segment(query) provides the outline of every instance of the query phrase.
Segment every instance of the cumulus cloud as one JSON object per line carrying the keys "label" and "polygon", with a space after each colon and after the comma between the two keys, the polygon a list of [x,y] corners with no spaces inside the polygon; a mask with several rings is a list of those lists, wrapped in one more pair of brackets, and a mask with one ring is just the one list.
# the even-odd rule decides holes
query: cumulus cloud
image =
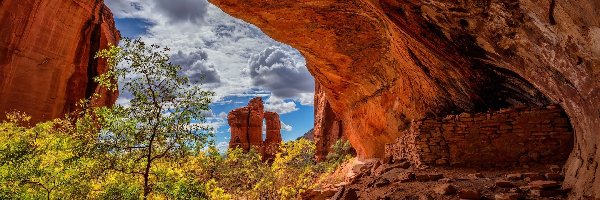
{"label": "cumulus cloud", "polygon": [[208,57],[207,53],[201,50],[197,50],[186,54],[181,51],[171,56],[171,62],[178,65],[182,66],[182,70],[185,75],[189,77],[191,82],[196,83],[205,83],[209,84],[214,83],[221,83],[221,77],[218,70],[212,64],[208,63],[207,59]]}
{"label": "cumulus cloud", "polygon": [[112,11],[116,17],[123,18],[136,18],[140,17],[147,18],[151,18],[157,21],[162,21],[170,23],[179,24],[185,22],[190,22],[193,24],[204,24],[207,13],[210,4],[205,0],[106,0],[106,3]]}
{"label": "cumulus cloud", "polygon": [[169,18],[170,22],[174,23],[183,22],[191,22],[197,24],[203,23],[205,16],[207,12],[208,2],[205,0],[155,0],[155,9],[163,14]]}
{"label": "cumulus cloud", "polygon": [[[145,42],[170,47],[176,55],[182,50],[182,59],[180,64],[189,68],[185,73],[194,81],[203,80],[207,87],[216,92],[215,100],[218,101],[228,96],[233,96],[246,93],[257,88],[266,91],[268,95],[276,96],[287,100],[292,99],[303,105],[312,105],[314,82],[306,68],[304,59],[300,53],[294,49],[269,38],[256,27],[243,21],[230,16],[205,0],[105,0],[117,18],[132,18],[142,20],[148,23],[141,35]],[[254,64],[250,70],[249,61]]]}
{"label": "cumulus cloud", "polygon": [[211,111],[213,110],[202,110],[200,114],[202,117],[209,118],[215,117],[215,114]]}
{"label": "cumulus cloud", "polygon": [[140,11],[141,9],[137,3],[133,0],[106,0],[105,2],[107,6],[111,9],[112,13],[117,17],[131,16],[132,13]]}
{"label": "cumulus cloud", "polygon": [[285,124],[282,120],[281,122],[281,130],[286,131],[292,131],[293,127],[290,125]]}
{"label": "cumulus cloud", "polygon": [[313,78],[304,65],[299,64],[290,53],[277,46],[273,46],[267,48],[261,52],[252,56],[248,62],[249,68],[249,74],[252,80],[253,85],[264,88],[267,90],[271,91],[273,96],[280,98],[300,99],[303,94],[314,94],[314,83]]}
{"label": "cumulus cloud", "polygon": [[226,152],[228,149],[229,145],[227,141],[221,141],[223,142],[219,142],[216,146],[216,147],[219,151],[220,152]]}
{"label": "cumulus cloud", "polygon": [[284,114],[296,111],[298,110],[294,101],[289,101],[287,102],[281,99],[274,97],[270,97],[265,103],[263,108],[267,111],[275,112],[281,115]]}
{"label": "cumulus cloud", "polygon": [[219,113],[218,117],[222,119],[227,119],[228,115],[228,114],[224,112],[220,112],[222,113]]}
{"label": "cumulus cloud", "polygon": [[[214,129],[212,130],[216,132],[220,129],[218,128],[220,128],[226,125],[226,123],[223,119],[210,117],[211,118],[206,118],[206,121],[201,123],[201,125],[206,127]],[[198,123],[193,123],[196,124]]]}

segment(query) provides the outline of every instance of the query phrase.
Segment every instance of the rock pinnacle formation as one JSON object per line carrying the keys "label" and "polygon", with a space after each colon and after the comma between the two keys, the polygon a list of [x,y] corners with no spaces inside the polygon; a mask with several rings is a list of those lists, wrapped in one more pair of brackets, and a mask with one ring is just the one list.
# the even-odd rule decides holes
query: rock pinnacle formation
{"label": "rock pinnacle formation", "polygon": [[[261,97],[257,97],[252,99],[246,107],[238,108],[231,111],[228,115],[228,123],[231,129],[231,136],[229,146],[229,148],[241,148],[248,152],[253,146],[262,154],[264,158],[268,160],[273,158],[277,151],[282,140],[280,132],[281,127],[279,115],[273,112],[265,112],[263,102]],[[263,118],[266,122],[266,138],[263,142]]]}
{"label": "rock pinnacle formation", "polygon": [[286,1],[242,0],[209,0],[227,13],[254,24],[273,38],[299,50],[307,60],[307,66],[317,83],[321,85],[333,112],[343,123],[343,131],[361,158],[383,157],[385,144],[391,143],[410,127],[412,121],[430,117],[438,117],[466,112],[478,113],[519,105],[538,107],[556,103],[565,111],[574,130],[575,144],[566,165],[565,187],[571,188],[574,198],[600,198],[600,147],[600,103],[600,9],[598,0],[545,0],[541,1],[523,0],[494,1],[488,0],[459,1],[419,0],[308,0]]}
{"label": "rock pinnacle formation", "polygon": [[117,44],[121,36],[116,29],[111,11],[105,6],[103,1],[53,0],[1,0],[0,5],[0,59],[0,119],[4,118],[5,112],[22,111],[32,116],[32,121],[37,122],[61,117],[68,112],[74,111],[79,100],[90,96],[95,92],[104,96],[94,104],[99,105],[113,105],[118,94],[105,91],[97,86],[93,81],[93,77],[106,71],[106,63],[93,58],[96,52],[112,44]]}

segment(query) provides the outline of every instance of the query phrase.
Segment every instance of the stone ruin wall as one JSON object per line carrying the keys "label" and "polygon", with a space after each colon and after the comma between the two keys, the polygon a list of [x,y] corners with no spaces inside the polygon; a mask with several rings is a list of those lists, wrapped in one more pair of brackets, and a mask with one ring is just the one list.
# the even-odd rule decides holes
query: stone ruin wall
{"label": "stone ruin wall", "polygon": [[501,110],[497,112],[473,114],[464,113],[459,115],[451,115],[444,118],[427,118],[413,123],[410,129],[403,132],[401,137],[397,139],[396,143],[386,145],[386,156],[390,157],[395,160],[406,159],[418,165],[489,167],[502,167],[532,163],[563,163],[568,157],[573,147],[573,132],[569,120],[560,107],[552,105],[544,108],[533,108],[519,107]]}

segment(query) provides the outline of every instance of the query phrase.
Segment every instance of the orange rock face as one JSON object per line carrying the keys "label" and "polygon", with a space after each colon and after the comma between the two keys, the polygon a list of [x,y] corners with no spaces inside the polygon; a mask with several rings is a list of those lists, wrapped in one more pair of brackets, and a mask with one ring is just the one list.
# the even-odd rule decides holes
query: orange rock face
{"label": "orange rock face", "polygon": [[281,123],[280,118],[278,114],[274,112],[265,112],[266,130],[266,138],[263,145],[264,149],[264,155],[268,161],[274,158],[276,153],[279,151],[279,146],[282,142],[281,132]]}
{"label": "orange rock face", "polygon": [[272,143],[278,144],[282,142],[282,138],[280,133],[281,127],[281,123],[280,118],[278,114],[274,112],[265,112],[266,130],[266,138],[265,143],[268,144],[274,144]]}
{"label": "orange rock face", "polygon": [[102,98],[94,103],[98,105],[113,105],[118,94],[104,91],[93,82],[93,77],[106,71],[106,66],[104,62],[93,58],[97,51],[119,41],[120,36],[115,27],[112,14],[102,1],[52,0],[3,0],[0,4],[0,58],[0,119],[4,117],[5,112],[19,110],[31,115],[34,122],[42,121],[60,117],[74,110],[78,101],[89,96],[95,92],[102,94]]}
{"label": "orange rock face", "polygon": [[296,48],[306,57],[308,68],[322,88],[332,109],[343,122],[343,131],[361,157],[382,157],[385,143],[390,143],[409,127],[412,120],[468,112],[478,112],[508,107],[512,105],[540,106],[557,102],[567,114],[575,133],[575,146],[566,165],[565,187],[572,188],[574,197],[600,198],[600,166],[600,103],[600,38],[600,4],[595,0],[576,1],[572,0],[556,1],[509,0],[505,1],[334,0],[265,1],[261,0],[209,0],[226,12],[256,25],[273,38]]}
{"label": "orange rock face", "polygon": [[331,150],[331,148],[337,140],[343,139],[347,139],[344,135],[343,129],[343,125],[342,121],[338,116],[332,109],[329,103],[326,95],[319,84],[316,84],[314,101],[315,115],[314,136],[314,140],[316,144],[316,159],[320,161],[324,159]]}
{"label": "orange rock face", "polygon": [[[277,152],[282,139],[280,132],[281,127],[279,115],[273,112],[264,112],[264,105],[261,97],[257,97],[249,101],[248,106],[232,110],[228,116],[228,123],[231,129],[231,137],[229,145],[229,148],[241,148],[248,152],[251,147],[255,147],[262,154],[265,159],[272,159]],[[266,140],[263,141],[262,135],[263,131],[263,118],[266,122]]]}
{"label": "orange rock face", "polygon": [[264,109],[261,97],[252,99],[246,107],[238,108],[231,111],[228,115],[228,122],[230,126],[231,130],[230,148],[237,147],[241,148],[245,150],[250,150],[250,146],[261,147],[263,142],[262,137],[262,133],[264,113]]}

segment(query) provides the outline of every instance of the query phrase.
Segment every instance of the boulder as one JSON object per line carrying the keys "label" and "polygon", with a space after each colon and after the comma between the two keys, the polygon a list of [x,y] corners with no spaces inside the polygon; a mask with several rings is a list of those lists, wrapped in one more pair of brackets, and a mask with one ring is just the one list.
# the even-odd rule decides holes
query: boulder
{"label": "boulder", "polygon": [[519,193],[498,193],[500,194],[495,194],[494,197],[495,200],[517,200],[521,199],[522,194],[521,196]]}
{"label": "boulder", "polygon": [[535,189],[547,190],[552,189],[560,188],[561,186],[561,184],[555,181],[545,181],[540,180],[536,181],[533,181],[529,183],[530,188]]}
{"label": "boulder", "polygon": [[515,186],[512,183],[512,182],[504,180],[497,180],[495,183],[496,186],[500,188],[511,188]]}
{"label": "boulder", "polygon": [[442,184],[440,185],[435,187],[434,190],[437,194],[444,195],[449,195],[456,194],[457,189],[456,188],[456,187],[450,184]]}
{"label": "boulder", "polygon": [[512,181],[521,180],[523,179],[523,174],[519,173],[515,173],[517,174],[507,174],[506,177],[507,179]]}
{"label": "boulder", "polygon": [[465,199],[476,200],[481,199],[481,195],[479,191],[470,189],[462,189],[458,191],[458,195],[460,199]]}

